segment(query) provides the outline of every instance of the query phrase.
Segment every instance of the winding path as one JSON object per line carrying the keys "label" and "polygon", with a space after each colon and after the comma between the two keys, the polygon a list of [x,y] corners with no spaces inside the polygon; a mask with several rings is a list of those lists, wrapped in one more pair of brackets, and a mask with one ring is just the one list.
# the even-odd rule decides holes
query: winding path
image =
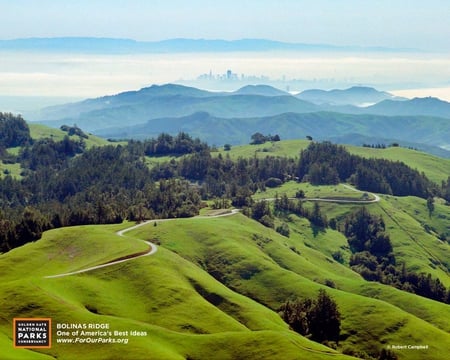
{"label": "winding path", "polygon": [[[91,271],[102,268],[111,266],[122,263],[142,257],[152,255],[156,253],[158,249],[156,245],[148,241],[141,240],[149,245],[149,250],[142,252],[128,255],[116,260],[110,262],[79,270],[71,272],[58,274],[54,275],[45,276],[45,278],[56,278],[79,274],[82,273]],[[161,219],[149,220],[125,229],[116,232],[116,235],[124,237],[125,233],[145,225],[156,222],[168,222],[166,221],[180,220],[175,218],[171,219]],[[229,212],[224,213],[210,216],[197,216],[193,218],[200,219],[206,219],[223,217],[233,215],[240,211],[238,209],[234,209]]]}
{"label": "winding path", "polygon": [[[128,255],[117,260],[87,268],[71,272],[45,276],[45,278],[56,278],[79,274],[91,271],[98,269],[115,265],[146,256],[152,255],[156,253],[158,249],[156,245],[150,242],[142,240],[149,245],[148,251]],[[339,203],[366,204],[372,204],[380,201],[380,198],[377,194],[369,193],[375,198],[371,200],[362,200],[322,198],[306,198],[302,201],[328,202]],[[145,225],[156,222],[163,222],[172,221],[178,219],[158,219],[154,220],[149,220],[125,229],[118,231],[116,234],[123,237],[125,233]],[[236,214],[240,210],[234,209],[229,212],[208,216],[197,216],[193,219],[207,219],[224,217]],[[343,186],[356,192],[363,192],[343,183]],[[266,199],[262,199],[259,201],[274,201],[276,198],[267,198]]]}

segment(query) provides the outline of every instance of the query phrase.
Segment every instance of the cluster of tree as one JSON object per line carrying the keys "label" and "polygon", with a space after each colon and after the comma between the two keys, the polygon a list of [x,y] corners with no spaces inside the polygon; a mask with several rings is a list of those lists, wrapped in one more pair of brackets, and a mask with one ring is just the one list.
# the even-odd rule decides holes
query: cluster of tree
{"label": "cluster of tree", "polygon": [[385,232],[385,224],[383,218],[380,216],[375,216],[369,213],[365,206],[350,214],[345,218],[343,231],[348,241],[350,248],[353,253],[357,253],[366,251],[377,258],[380,262],[387,260],[391,264],[393,260],[389,258],[392,256],[392,245],[389,237]]}
{"label": "cluster of tree", "polygon": [[234,206],[251,206],[250,197],[257,189],[264,190],[266,187],[266,181],[270,178],[275,178],[279,179],[283,182],[290,178],[291,174],[295,173],[296,165],[296,160],[283,157],[267,157],[263,159],[253,158],[240,158],[232,161],[228,155],[224,157],[220,155],[213,157],[208,149],[183,157],[177,161],[173,160],[158,165],[153,168],[151,172],[154,180],[175,177],[181,177],[201,184],[200,191],[204,199],[225,197],[231,199]]}
{"label": "cluster of tree", "polygon": [[88,135],[83,132],[80,128],[75,125],[71,127],[71,126],[66,125],[62,125],[60,128],[60,130],[61,130],[68,133],[69,136],[78,136],[81,138],[88,139],[89,137]]}
{"label": "cluster of tree", "polygon": [[409,195],[421,197],[425,199],[438,191],[437,186],[428,179],[424,174],[412,169],[403,163],[398,161],[395,162],[382,159],[367,159],[355,155],[351,155],[344,147],[327,142],[320,143],[312,142],[307,148],[301,152],[298,169],[298,174],[299,178],[309,181],[315,185],[325,185],[348,181],[352,183],[361,190],[376,192],[400,196],[405,196]]}
{"label": "cluster of tree", "polygon": [[274,213],[278,216],[282,216],[290,213],[294,213],[298,216],[306,218],[314,225],[320,227],[328,227],[328,220],[325,214],[321,210],[320,206],[318,202],[314,202],[312,211],[304,207],[302,199],[305,194],[299,193],[299,197],[296,199],[289,199],[285,193],[280,198],[277,193],[274,202]]}
{"label": "cluster of tree", "polygon": [[363,143],[363,145],[361,146],[368,148],[382,149],[386,149],[387,146],[384,144],[376,143],[378,144],[373,144]]}
{"label": "cluster of tree", "polygon": [[366,280],[373,281],[377,281],[422,296],[442,302],[450,303],[450,287],[448,291],[438,278],[432,278],[431,274],[417,273],[407,271],[404,263],[400,268],[400,266],[396,265],[396,259],[392,252],[393,248],[389,237],[385,231],[385,224],[383,220],[380,216],[375,216],[370,214],[364,206],[362,208],[349,215],[345,218],[342,230],[348,241],[351,250],[353,254],[350,259],[350,265],[352,269],[361,274]]}
{"label": "cluster of tree", "polygon": [[341,320],[341,316],[337,304],[333,298],[327,294],[325,290],[321,289],[316,299],[312,299],[308,298],[303,300],[299,299],[292,301],[287,301],[279,309],[280,314],[284,321],[295,331],[304,336],[308,336],[313,340],[318,342],[333,341],[338,344],[339,340]]}
{"label": "cluster of tree", "polygon": [[[273,211],[269,201],[263,200],[254,202],[249,206],[244,209],[243,213],[264,225],[264,226],[274,228],[275,226],[275,217],[284,217],[291,212],[298,216],[306,218],[314,225],[318,227],[328,227],[328,222],[326,217],[322,212],[318,203],[315,201],[312,211],[303,207],[302,200],[298,199],[289,199],[285,193],[280,198],[277,193],[273,203]],[[276,231],[285,236],[289,236],[290,232],[288,225],[284,223],[276,227]]]}
{"label": "cluster of tree", "polygon": [[123,219],[139,220],[150,218],[187,217],[198,214],[201,204],[201,200],[198,189],[188,181],[175,178],[156,182],[152,180],[150,171],[143,160],[143,153],[136,152],[134,145],[100,147],[86,150],[79,143],[66,137],[63,141],[44,140],[35,142],[32,147],[25,147],[19,156],[23,166],[27,168],[23,173],[23,179],[17,180],[9,176],[0,180],[0,224],[2,231],[0,251],[5,251],[39,238],[43,231],[51,228],[72,225],[122,222]]}
{"label": "cluster of tree", "polygon": [[82,153],[85,149],[85,144],[83,140],[73,140],[66,135],[62,141],[55,141],[51,138],[38,140],[22,148],[19,154],[17,161],[21,163],[22,168],[29,169],[34,171],[40,168],[56,168],[60,169],[66,165],[63,164],[76,155]]}
{"label": "cluster of tree", "polygon": [[0,154],[4,149],[12,147],[23,146],[32,142],[28,125],[25,121],[20,115],[16,116],[10,113],[4,113],[0,112]]}
{"label": "cluster of tree", "polygon": [[156,139],[152,139],[146,140],[142,143],[137,142],[143,146],[145,155],[150,156],[161,156],[172,155],[177,156],[204,151],[209,149],[208,145],[197,138],[193,139],[188,133],[181,132],[175,136],[165,133],[160,134]]}
{"label": "cluster of tree", "polygon": [[258,133],[254,133],[251,137],[251,141],[250,144],[252,145],[263,144],[267,142],[272,142],[270,141],[276,142],[281,140],[279,135],[278,134],[274,135],[263,135],[262,133],[256,132]]}
{"label": "cluster of tree", "polygon": [[165,178],[180,177],[201,183],[201,189],[202,197],[207,198],[226,197],[232,199],[235,206],[246,206],[246,198],[258,189],[265,190],[266,186],[277,186],[289,179],[297,178],[308,180],[314,184],[333,184],[343,181],[351,180],[362,190],[399,195],[414,195],[427,198],[438,186],[429,181],[426,177],[402,163],[376,159],[365,159],[349,154],[344,147],[326,143],[312,143],[301,153],[301,157],[298,161],[292,158],[268,156],[263,159],[254,158],[239,158],[233,161],[227,156],[212,157],[209,148],[204,148],[177,161],[173,160],[159,165],[152,170],[152,176],[154,180]]}
{"label": "cluster of tree", "polygon": [[448,181],[442,181],[441,187],[441,191],[442,197],[447,201],[445,202],[450,203],[450,175],[447,180]]}

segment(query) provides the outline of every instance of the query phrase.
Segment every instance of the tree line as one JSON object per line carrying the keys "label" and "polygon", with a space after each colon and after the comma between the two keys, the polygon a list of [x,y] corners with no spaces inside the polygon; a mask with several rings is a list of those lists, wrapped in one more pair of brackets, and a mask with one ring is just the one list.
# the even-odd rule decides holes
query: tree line
{"label": "tree line", "polygon": [[4,153],[5,149],[12,147],[22,146],[32,142],[29,128],[27,124],[23,118],[19,115],[17,116],[10,113],[6,113],[0,112],[0,154]]}
{"label": "tree line", "polygon": [[407,270],[405,264],[398,265],[393,252],[393,247],[389,236],[386,231],[386,227],[382,217],[370,214],[364,206],[349,215],[345,218],[340,229],[346,237],[352,254],[349,265],[355,271],[362,275],[366,280],[374,281],[393,286],[402,290],[406,291],[444,303],[450,303],[450,288],[447,290],[438,278],[433,278],[431,274],[411,272]]}
{"label": "tree line", "polygon": [[417,196],[425,199],[434,194],[439,194],[439,187],[427,178],[424,173],[420,173],[402,162],[382,159],[369,159],[350,154],[345,147],[327,142],[311,142],[307,149],[301,152],[298,169],[298,177],[317,185],[329,185],[341,182],[351,182],[360,190],[400,196]]}
{"label": "tree line", "polygon": [[[381,160],[367,160],[351,155],[342,147],[328,143],[312,143],[301,154],[300,159],[286,157],[268,156],[262,159],[255,157],[232,159],[227,155],[212,155],[213,148],[183,132],[175,136],[161,134],[156,138],[143,141],[130,141],[123,145],[111,145],[86,149],[84,138],[67,136],[59,142],[52,139],[31,140],[28,127],[21,117],[2,114],[3,122],[16,135],[4,135],[4,146],[21,144],[22,148],[18,156],[8,155],[8,161],[20,162],[22,170],[20,180],[7,176],[0,180],[0,220],[3,231],[0,248],[4,251],[39,238],[42,231],[50,228],[71,225],[118,222],[127,218],[133,220],[153,218],[191,216],[198,214],[202,200],[215,199],[229,199],[234,206],[247,208],[249,213],[258,214],[260,204],[255,204],[251,196],[258,190],[265,190],[267,186],[276,186],[292,179],[309,180],[314,183],[331,183],[352,178],[359,187],[374,191],[366,184],[374,178],[373,171],[383,177],[381,183],[388,184],[383,191],[396,193],[393,189],[405,182],[406,195],[426,196],[436,190],[437,186],[415,171],[403,164]],[[312,211],[301,210],[300,205],[297,211],[318,226],[327,226],[327,219],[321,213],[317,204]],[[159,156],[163,155],[182,155],[149,168],[146,163],[145,156]],[[269,225],[274,222],[269,212],[258,218]],[[284,203],[277,206],[276,211],[292,206],[282,199]],[[450,179],[443,186],[450,188]]]}
{"label": "tree line", "polygon": [[201,204],[200,192],[190,182],[180,178],[161,179],[154,181],[141,151],[136,151],[134,144],[97,147],[87,150],[81,141],[65,137],[61,142],[49,139],[39,140],[23,148],[17,158],[23,168],[22,179],[18,180],[6,175],[0,181],[0,250],[4,252],[28,242],[39,239],[43,231],[56,227],[87,224],[117,223],[127,218],[131,220],[140,220],[152,218],[187,217],[198,214]]}

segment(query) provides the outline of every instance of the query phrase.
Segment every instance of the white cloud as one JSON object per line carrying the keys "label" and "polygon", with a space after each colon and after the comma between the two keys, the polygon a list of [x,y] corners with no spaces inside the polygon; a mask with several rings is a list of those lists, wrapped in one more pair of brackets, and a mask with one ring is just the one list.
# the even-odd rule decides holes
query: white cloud
{"label": "white cloud", "polygon": [[237,74],[256,75],[264,75],[276,80],[284,76],[288,79],[332,79],[357,84],[370,84],[386,89],[404,89],[408,87],[443,87],[450,78],[450,59],[446,57],[392,55],[386,56],[346,56],[333,54],[317,55],[299,53],[283,54],[273,54],[251,53],[143,55],[114,56],[82,55],[77,56],[32,54],[10,54],[0,55],[0,95],[80,96],[87,97],[100,96],[143,87],[156,83],[158,84],[176,81],[180,79],[192,79],[211,70],[215,73],[223,73],[230,69]]}

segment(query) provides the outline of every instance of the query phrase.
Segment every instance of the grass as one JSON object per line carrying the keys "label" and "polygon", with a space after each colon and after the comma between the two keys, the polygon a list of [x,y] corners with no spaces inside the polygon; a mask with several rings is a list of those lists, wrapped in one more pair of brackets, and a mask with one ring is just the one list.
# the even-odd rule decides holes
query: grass
{"label": "grass", "polygon": [[[59,129],[51,128],[47,126],[39,124],[34,123],[30,122],[32,123],[28,123],[30,130],[31,137],[34,139],[51,138],[56,141],[61,141],[64,137],[68,135],[67,133]],[[87,134],[88,138],[84,140],[88,149],[95,146],[102,146],[112,144],[105,139],[96,136],[91,134]],[[78,136],[75,137],[78,138]]]}
{"label": "grass", "polygon": [[[305,198],[343,199],[348,200],[354,200],[356,201],[363,200],[362,195],[363,193],[347,187],[343,184],[324,186],[315,186],[308,183],[301,183],[294,181],[289,181],[276,188],[266,188],[266,191],[261,192],[261,191],[256,192],[253,198],[256,200],[268,198],[274,198],[278,195],[279,197],[284,194],[291,198],[295,197],[297,191],[303,190],[305,194]],[[373,196],[369,194],[366,200],[373,200]]]}
{"label": "grass", "polygon": [[268,142],[264,144],[252,145],[245,145],[233,146],[230,151],[226,151],[219,147],[217,154],[222,154],[222,156],[227,156],[227,153],[232,159],[236,159],[239,157],[247,158],[256,156],[260,158],[268,156],[278,156],[299,157],[300,151],[307,148],[310,142],[307,140],[285,140],[278,142]]}
{"label": "grass", "polygon": [[[56,141],[62,141],[67,134],[68,133],[61,130],[48,127],[44,125],[33,123],[28,123],[30,130],[31,137],[35,140],[45,138],[50,138]],[[0,178],[8,174],[17,179],[21,178],[20,174],[22,170],[19,163],[11,164],[5,164],[0,161]],[[97,146],[103,146],[113,144],[106,140],[98,137],[88,133],[88,139],[82,139],[85,141],[87,149]],[[20,147],[15,147],[7,149],[8,153],[14,155],[19,155]],[[121,144],[120,143],[113,143],[115,144]],[[77,135],[75,138],[79,138]]]}
{"label": "grass", "polygon": [[[95,345],[68,345],[56,344],[50,349],[32,353],[36,359],[46,359],[38,353],[71,360],[82,358],[112,359],[121,353],[121,358],[146,359],[150,356],[155,359],[216,358],[252,358],[269,359],[282,353],[285,359],[295,359],[302,356],[314,359],[334,358],[341,359],[349,358],[290,331],[278,315],[262,305],[222,285],[196,265],[173,252],[162,248],[153,256],[145,257],[121,264],[69,277],[46,279],[42,276],[89,266],[96,262],[100,263],[132,251],[141,250],[141,243],[130,237],[126,238],[115,236],[114,232],[128,224],[109,226],[91,226],[60,229],[47,232],[42,239],[0,256],[2,279],[0,290],[2,294],[2,317],[0,323],[0,342],[5,343],[5,351],[1,354],[7,358],[26,358],[25,351],[14,350],[10,345],[12,318],[16,316],[51,316],[54,323],[109,323],[112,330],[132,330],[145,331],[149,334],[144,337],[130,337],[128,345],[115,344],[102,347]],[[160,222],[156,227],[149,225],[145,231],[167,227],[174,228],[178,222]],[[205,223],[214,219],[196,220]]]}
{"label": "grass", "polygon": [[[450,243],[445,239],[450,236],[448,225],[450,217],[450,207],[436,203],[434,213],[429,217],[426,200],[413,197],[398,197],[382,195],[380,203],[367,204],[365,205],[371,213],[381,215],[386,223],[386,229],[391,239],[398,264],[405,263],[408,270],[419,272],[430,273],[434,277],[438,277],[446,287],[450,287]],[[275,189],[269,189],[265,192],[255,194],[256,199],[273,198],[275,194],[293,196],[297,190],[303,189],[307,198],[347,197],[352,195],[358,197],[358,193],[345,187],[341,184],[337,186],[315,186],[305,183],[288,182]],[[354,204],[337,204],[320,202],[320,207],[329,219],[336,218],[338,222],[343,220],[346,215],[354,211],[362,205]],[[330,255],[335,251],[344,251],[347,257],[351,255],[345,247],[342,243],[343,248],[338,248],[329,244],[317,248],[317,241],[310,241],[311,246]],[[302,228],[310,229],[309,223],[297,218],[290,226],[295,230]],[[312,207],[311,203],[306,202],[304,206],[308,209]],[[320,239],[320,232],[314,236]]]}
{"label": "grass", "polygon": [[[431,347],[425,355],[422,351],[398,353],[400,359],[445,359],[450,328],[447,320],[450,316],[450,310],[448,306],[385,286],[364,281],[360,276],[331,258],[330,253],[336,249],[345,249],[345,240],[341,234],[331,230],[315,232],[304,219],[292,218],[290,238],[284,237],[237,213],[230,217],[174,220],[147,225],[127,233],[127,237],[117,237],[114,232],[130,224],[73,227],[47,231],[42,239],[0,256],[2,317],[0,323],[0,341],[6,344],[6,356],[13,358],[26,358],[26,352],[18,352],[7,345],[11,338],[11,323],[14,316],[51,316],[54,323],[109,323],[112,330],[135,330],[148,332],[146,337],[131,337],[125,351],[136,359],[147,359],[150,353],[154,359],[215,358],[272,359],[282,354],[285,359],[306,358],[310,359],[347,358],[291,332],[275,311],[287,298],[314,297],[326,281],[332,281],[336,288],[326,288],[337,301],[342,314],[342,338],[339,349],[349,352],[375,354],[388,344],[427,344]],[[125,345],[115,344],[102,347],[91,345],[57,345],[40,353],[66,359],[86,358],[111,359],[123,351]],[[69,277],[45,279],[45,275],[74,270],[140,251],[146,246],[136,239],[152,240],[162,244],[155,255]]]}
{"label": "grass", "polygon": [[[376,149],[346,145],[345,146],[350,153],[367,158],[381,158],[394,161],[401,161],[412,168],[424,173],[433,181],[440,185],[441,181],[446,181],[450,173],[450,159],[446,159],[435,156],[419,151],[397,147],[392,147],[384,149]],[[307,140],[285,140],[278,142],[268,143],[257,145],[251,145],[233,146],[230,151],[219,150],[216,154],[228,155],[233,159],[240,157],[251,157],[256,156],[260,158],[268,156],[286,156],[295,158],[299,158],[300,151],[306,149],[309,143]]]}
{"label": "grass", "polygon": [[[348,337],[341,346],[351,346],[362,351],[374,352],[385,344],[409,342],[412,334],[420,334],[421,341],[433,344],[433,353],[429,358],[440,358],[445,352],[445,343],[448,339],[449,326],[444,319],[450,315],[448,306],[410,294],[405,293],[390,287],[364,281],[356,274],[305,243],[316,241],[310,228],[297,229],[297,235],[286,238],[247,219],[241,215],[226,218],[206,220],[178,220],[176,227],[166,223],[158,225],[150,238],[157,239],[165,247],[181,255],[192,262],[207,269],[229,287],[275,310],[287,298],[313,296],[326,280],[332,280],[339,289],[327,289],[336,299],[343,313],[343,334]],[[339,248],[345,243],[338,233],[320,235],[318,249],[326,246],[326,241],[335,242],[334,246]],[[137,229],[138,236],[145,236],[146,228]],[[417,353],[410,358],[423,358],[423,354]],[[389,331],[385,329],[396,328],[397,324],[402,324],[398,330]],[[378,299],[374,298],[373,293],[377,293]],[[431,337],[427,332],[436,333]]]}
{"label": "grass", "polygon": [[347,146],[348,150],[353,154],[368,158],[381,158],[394,161],[401,161],[403,162],[412,168],[425,173],[429,179],[439,184],[440,185],[441,181],[446,181],[450,173],[450,159],[446,159],[431,155],[420,151],[397,147],[392,147],[384,149],[376,149],[353,146]]}

